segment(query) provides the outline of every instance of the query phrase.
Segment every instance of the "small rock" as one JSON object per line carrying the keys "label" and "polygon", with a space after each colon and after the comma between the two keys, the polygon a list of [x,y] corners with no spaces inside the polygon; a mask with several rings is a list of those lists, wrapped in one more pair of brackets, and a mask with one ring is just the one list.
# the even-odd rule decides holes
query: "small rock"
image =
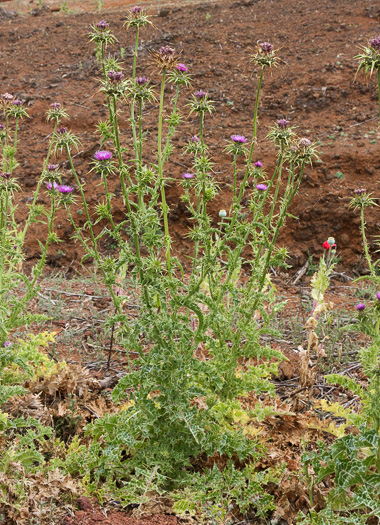
{"label": "small rock", "polygon": [[170,13],[170,9],[165,7],[162,7],[159,12],[159,17],[167,17]]}
{"label": "small rock", "polygon": [[93,506],[90,500],[87,498],[83,496],[77,499],[77,504],[81,511],[82,510],[87,511],[91,511],[93,510]]}

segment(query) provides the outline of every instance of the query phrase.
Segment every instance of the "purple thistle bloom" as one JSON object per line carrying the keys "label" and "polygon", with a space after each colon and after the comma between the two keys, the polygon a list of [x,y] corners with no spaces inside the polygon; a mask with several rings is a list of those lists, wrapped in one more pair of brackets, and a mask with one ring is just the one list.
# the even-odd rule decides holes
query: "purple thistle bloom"
{"label": "purple thistle bloom", "polygon": [[47,189],[50,190],[54,189],[55,190],[59,188],[59,184],[55,182],[47,182],[46,185]]}
{"label": "purple thistle bloom", "polygon": [[61,104],[57,102],[53,102],[55,103],[50,104],[50,108],[54,110],[59,110],[61,108]]}
{"label": "purple thistle bloom", "polygon": [[119,71],[116,71],[112,70],[110,71],[109,71],[107,76],[112,83],[119,83],[124,77],[123,73]]}
{"label": "purple thistle bloom", "polygon": [[189,180],[193,178],[194,178],[194,174],[189,173],[185,173],[181,176],[185,179]]}
{"label": "purple thistle bloom", "polygon": [[12,101],[14,98],[14,96],[6,92],[2,96],[3,101],[8,102],[8,101]]}
{"label": "purple thistle bloom", "polygon": [[356,195],[361,195],[365,193],[366,191],[366,189],[362,188],[358,188],[360,189],[355,189],[354,192]]}
{"label": "purple thistle bloom", "polygon": [[236,143],[240,143],[242,144],[247,142],[247,138],[241,135],[232,135],[231,138],[232,141]]}
{"label": "purple thistle bloom", "polygon": [[96,24],[96,26],[97,28],[102,30],[103,32],[109,25],[109,23],[107,21],[103,20]]}
{"label": "purple thistle bloom", "polygon": [[286,129],[290,123],[291,122],[285,119],[281,119],[277,121],[277,123],[278,127],[282,129]]}
{"label": "purple thistle bloom", "polygon": [[258,161],[254,163],[254,166],[258,168],[262,168],[263,167],[263,163],[260,161]]}
{"label": "purple thistle bloom", "polygon": [[145,85],[148,81],[146,77],[144,76],[140,77],[139,77],[135,79],[136,83],[141,86]]}
{"label": "purple thistle bloom", "polygon": [[360,303],[356,305],[356,309],[360,312],[362,312],[366,307],[367,306],[363,303]]}
{"label": "purple thistle bloom", "polygon": [[72,192],[73,192],[74,188],[68,185],[59,185],[58,188],[57,188],[60,193],[64,194],[68,194]]}
{"label": "purple thistle bloom", "polygon": [[370,45],[374,50],[379,51],[380,51],[380,36],[373,38],[370,40]]}
{"label": "purple thistle bloom", "polygon": [[5,129],[5,125],[1,124],[0,125],[0,131],[1,131]]}
{"label": "purple thistle bloom", "polygon": [[106,151],[102,150],[103,151],[97,151],[94,155],[95,160],[101,161],[105,161],[110,159],[112,158],[112,154],[110,151]]}
{"label": "purple thistle bloom", "polygon": [[191,141],[191,142],[195,143],[199,143],[200,141],[200,139],[195,135],[190,139]]}
{"label": "purple thistle bloom", "polygon": [[269,187],[265,184],[259,183],[261,184],[256,184],[256,189],[260,191],[266,191],[268,188]]}
{"label": "purple thistle bloom", "polygon": [[57,164],[49,164],[47,167],[48,171],[54,171],[58,169],[59,167],[59,165]]}
{"label": "purple thistle bloom", "polygon": [[58,128],[57,131],[58,134],[63,134],[67,133],[68,129],[67,128],[62,126],[63,127]]}
{"label": "purple thistle bloom", "polygon": [[200,90],[195,93],[195,97],[199,100],[204,99],[207,95],[207,93],[202,90]]}
{"label": "purple thistle bloom", "polygon": [[229,343],[228,341],[227,346],[231,348],[233,345],[230,341]]}
{"label": "purple thistle bloom", "polygon": [[11,178],[11,173],[7,172],[4,172],[0,174],[0,175],[3,179],[8,180]]}
{"label": "purple thistle bloom", "polygon": [[180,72],[185,73],[189,70],[188,69],[186,65],[181,63],[178,63],[176,67],[176,69]]}
{"label": "purple thistle bloom", "polygon": [[380,299],[380,291],[376,292],[376,297],[379,301]]}
{"label": "purple thistle bloom", "polygon": [[12,104],[16,106],[20,106],[24,103],[20,100],[16,99],[17,100],[13,100]]}
{"label": "purple thistle bloom", "polygon": [[140,6],[136,6],[132,8],[131,11],[132,14],[135,15],[141,14],[142,10],[142,7]]}
{"label": "purple thistle bloom", "polygon": [[259,46],[262,51],[267,54],[272,52],[274,48],[274,47],[271,43],[267,42],[262,42],[264,43],[260,43]]}
{"label": "purple thistle bloom", "polygon": [[299,140],[299,146],[306,148],[310,146],[311,145],[311,141],[308,139],[304,137]]}
{"label": "purple thistle bloom", "polygon": [[160,54],[164,56],[170,56],[174,55],[175,51],[175,49],[170,46],[162,46],[160,50]]}
{"label": "purple thistle bloom", "polygon": [[3,345],[3,347],[7,348],[8,347],[12,346],[12,343],[9,341],[5,341]]}

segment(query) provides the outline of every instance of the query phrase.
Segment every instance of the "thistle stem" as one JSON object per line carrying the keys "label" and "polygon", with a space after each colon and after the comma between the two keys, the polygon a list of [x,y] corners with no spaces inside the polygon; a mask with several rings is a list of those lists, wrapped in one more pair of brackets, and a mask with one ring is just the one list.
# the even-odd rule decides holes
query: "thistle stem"
{"label": "thistle stem", "polygon": [[[134,146],[136,162],[136,167],[138,170],[140,166],[139,149],[139,145],[137,139],[136,125],[135,116],[135,101],[136,100],[132,99],[131,104],[131,122],[133,138],[133,142]],[[133,62],[132,81],[133,85],[135,83],[136,73],[137,56],[138,52],[139,34],[139,29],[137,26],[136,30],[135,45]],[[140,106],[141,108],[141,101]]]}
{"label": "thistle stem", "polygon": [[162,71],[162,75],[160,99],[159,115],[158,138],[158,158],[159,184],[161,191],[161,205],[163,214],[166,252],[167,271],[170,279],[172,277],[170,247],[170,238],[168,222],[168,207],[166,202],[165,187],[163,173],[162,139],[163,110],[164,102],[164,95],[166,72],[165,67]]}
{"label": "thistle stem", "polygon": [[24,229],[21,235],[21,240],[23,244],[28,228],[32,221],[33,214],[33,210],[36,204],[39,195],[40,189],[44,179],[43,179],[42,175],[46,169],[49,162],[50,157],[53,145],[53,138],[56,132],[58,125],[58,119],[55,119],[54,128],[52,133],[52,137],[50,141],[48,150],[46,158],[43,167],[41,176],[37,184],[37,187],[34,193],[33,197],[33,201],[30,207],[30,210],[27,219],[25,223]]}
{"label": "thistle stem", "polygon": [[253,154],[256,142],[257,130],[257,121],[259,101],[260,94],[262,85],[265,67],[266,66],[264,66],[261,71],[261,72],[257,89],[256,95],[254,112],[253,127],[253,137],[248,160],[247,165],[247,170],[249,171],[252,162]]}
{"label": "thistle stem", "polygon": [[365,227],[364,208],[365,207],[361,206],[361,230],[363,242],[363,247],[365,255],[366,260],[371,274],[373,277],[375,274],[372,264],[371,257],[369,253],[368,243],[366,238]]}

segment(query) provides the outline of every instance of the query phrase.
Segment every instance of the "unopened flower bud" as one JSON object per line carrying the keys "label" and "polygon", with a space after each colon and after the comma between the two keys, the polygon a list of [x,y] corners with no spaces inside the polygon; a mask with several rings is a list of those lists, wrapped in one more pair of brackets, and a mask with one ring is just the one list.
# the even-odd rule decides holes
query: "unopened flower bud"
{"label": "unopened flower bud", "polygon": [[223,218],[227,216],[227,214],[226,210],[222,209],[224,210],[220,210],[219,213],[219,217]]}

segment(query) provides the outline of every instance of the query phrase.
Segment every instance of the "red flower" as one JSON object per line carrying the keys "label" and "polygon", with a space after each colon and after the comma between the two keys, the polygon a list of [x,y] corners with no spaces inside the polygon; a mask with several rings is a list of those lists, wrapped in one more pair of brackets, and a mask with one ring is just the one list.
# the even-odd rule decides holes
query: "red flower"
{"label": "red flower", "polygon": [[328,241],[326,241],[323,243],[323,247],[327,250],[330,249],[330,243],[329,245]]}

